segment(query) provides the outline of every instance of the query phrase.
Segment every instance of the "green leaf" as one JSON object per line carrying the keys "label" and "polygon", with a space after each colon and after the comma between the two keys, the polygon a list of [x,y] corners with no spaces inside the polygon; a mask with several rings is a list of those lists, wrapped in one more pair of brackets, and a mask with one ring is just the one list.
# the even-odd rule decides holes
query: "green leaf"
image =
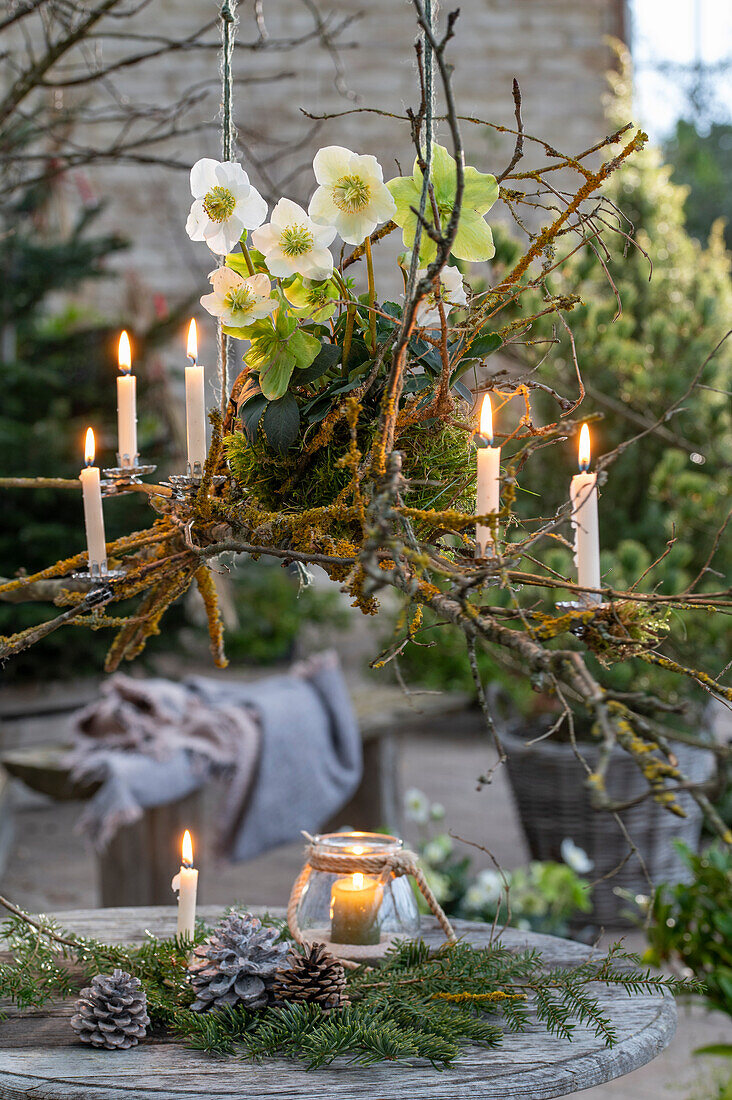
{"label": "green leaf", "polygon": [[243,253],[230,253],[226,255],[225,262],[226,266],[240,275],[245,278],[250,277],[250,272]]}
{"label": "green leaf", "polygon": [[252,337],[252,331],[255,326],[248,326],[240,328],[225,325],[222,326],[222,330],[225,334],[238,339],[245,340],[250,340]]}
{"label": "green leaf", "polygon": [[286,392],[290,379],[295,368],[309,366],[321,348],[317,338],[296,329],[297,321],[285,315],[284,311],[278,310],[274,316],[256,322],[251,327],[251,346],[245,357],[245,362],[253,369],[258,371],[260,384],[263,393],[269,400],[277,400]]}
{"label": "green leaf", "polygon": [[[226,265],[244,277],[249,277],[250,273],[243,252],[239,253],[230,253],[226,255],[225,260]],[[261,272],[268,273],[265,260],[263,254],[254,248],[249,248],[249,255],[256,272]]]}
{"label": "green leaf", "polygon": [[471,210],[462,209],[456,235],[451,251],[452,256],[468,262],[481,262],[492,258],[495,254],[495,248],[491,229],[481,215]]}
{"label": "green leaf", "polygon": [[245,434],[249,442],[253,444],[256,442],[259,426],[263,413],[269,403],[263,394],[259,393],[258,395],[253,397],[241,408],[240,417]]}
{"label": "green leaf", "polygon": [[402,306],[393,302],[389,301],[382,304],[382,312],[396,319],[401,319],[403,311]]}
{"label": "green leaf", "polygon": [[465,400],[472,404],[473,400],[473,394],[461,381],[457,381],[453,383],[452,388]]}
{"label": "green leaf", "polygon": [[503,341],[500,335],[493,332],[480,334],[471,344],[468,353],[474,358],[483,358],[498,350],[502,345]]}
{"label": "green leaf", "polygon": [[301,330],[295,330],[289,339],[288,348],[294,359],[295,366],[301,370],[310,366],[313,362],[321,349],[321,345],[317,338]]}
{"label": "green leaf", "polygon": [[285,393],[283,397],[269,403],[262,419],[262,429],[269,445],[275,450],[284,453],[290,448],[297,438],[299,430],[300,418],[299,408],[295,399],[291,393]]}
{"label": "green leaf", "polygon": [[279,350],[260,370],[260,378],[263,394],[271,401],[277,400],[286,393],[290,379],[295,368],[294,358],[284,350]]}
{"label": "green leaf", "polygon": [[338,345],[327,343],[321,345],[320,350],[309,367],[301,368],[295,380],[297,385],[302,385],[315,381],[340,361],[342,350]]}
{"label": "green leaf", "polygon": [[697,1048],[692,1052],[696,1055],[709,1055],[727,1057],[732,1057],[732,1044],[718,1043],[712,1044]]}

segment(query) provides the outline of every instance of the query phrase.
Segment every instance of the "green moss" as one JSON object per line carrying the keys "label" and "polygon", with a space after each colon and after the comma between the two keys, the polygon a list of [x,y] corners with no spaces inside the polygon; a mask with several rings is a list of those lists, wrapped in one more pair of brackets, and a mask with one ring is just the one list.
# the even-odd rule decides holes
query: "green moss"
{"label": "green moss", "polygon": [[[240,490],[254,496],[262,506],[276,510],[320,507],[334,502],[350,481],[351,473],[343,461],[348,452],[349,432],[343,421],[336,428],[331,442],[313,455],[300,476],[295,476],[301,452],[294,450],[284,456],[276,455],[261,439],[253,446],[241,431],[226,438],[225,445],[230,468]],[[413,483],[407,495],[407,503],[414,508],[442,508],[451,506],[472,511],[474,500],[474,481],[470,434],[456,427],[437,423],[410,426],[399,438],[397,446],[404,454],[404,474]],[[358,446],[362,453],[368,452],[377,424],[371,423],[359,429],[357,437]]]}

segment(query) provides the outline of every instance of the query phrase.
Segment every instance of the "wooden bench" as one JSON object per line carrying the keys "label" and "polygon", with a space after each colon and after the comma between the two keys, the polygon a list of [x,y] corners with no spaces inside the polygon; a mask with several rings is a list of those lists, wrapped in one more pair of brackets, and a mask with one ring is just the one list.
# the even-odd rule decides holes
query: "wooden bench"
{"label": "wooden bench", "polygon": [[[358,688],[351,694],[362,734],[364,767],[361,783],[353,797],[325,827],[332,830],[344,825],[364,831],[387,827],[400,833],[402,827],[402,799],[399,744],[400,736],[439,729],[447,718],[452,723],[469,705],[469,697],[460,693],[405,696],[398,687]],[[181,833],[188,827],[196,838],[197,848],[204,859],[213,858],[214,841],[212,825],[223,788],[216,781],[184,799],[146,810],[140,821],[119,830],[97,863],[102,906],[169,904],[171,868],[177,866]],[[77,692],[62,703],[35,699],[35,709],[18,707],[11,713],[0,706],[0,727],[14,745],[0,752],[0,761],[9,774],[31,789],[59,801],[85,800],[93,795],[99,784],[79,784],[73,780],[65,763],[66,743],[18,744],[20,727],[35,741],[33,721],[67,728],[72,713],[88,699],[79,700]]]}

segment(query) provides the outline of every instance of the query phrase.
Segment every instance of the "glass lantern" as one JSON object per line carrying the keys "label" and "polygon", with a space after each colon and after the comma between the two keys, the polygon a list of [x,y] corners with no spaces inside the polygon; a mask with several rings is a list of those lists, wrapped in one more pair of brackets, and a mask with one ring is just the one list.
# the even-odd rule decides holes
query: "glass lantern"
{"label": "glass lantern", "polygon": [[[404,846],[402,840],[393,836],[363,832],[325,834],[314,838],[310,868],[297,908],[296,919],[304,942],[323,942],[334,953],[351,959],[384,953],[396,938],[414,939],[419,932],[419,913],[410,877],[406,874],[396,877],[389,872],[379,874],[357,869],[360,857],[385,856],[400,852]],[[342,860],[344,868],[338,872],[317,869],[319,856],[324,863],[334,856]],[[347,856],[355,857],[350,864]]]}

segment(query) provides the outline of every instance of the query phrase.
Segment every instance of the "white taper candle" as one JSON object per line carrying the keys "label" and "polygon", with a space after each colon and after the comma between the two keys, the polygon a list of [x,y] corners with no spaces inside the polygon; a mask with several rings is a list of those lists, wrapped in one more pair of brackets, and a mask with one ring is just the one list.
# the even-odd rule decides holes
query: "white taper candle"
{"label": "white taper candle", "polygon": [[[573,476],[570,491],[572,510],[572,522],[575,538],[575,563],[577,570],[578,584],[585,588],[599,588],[601,583],[600,562],[597,475],[587,471],[590,460],[590,442],[588,425],[584,424],[580,432],[579,455],[580,473]],[[598,603],[601,597],[596,593],[584,593],[581,598],[588,603]]]}
{"label": "white taper candle", "polygon": [[93,466],[95,451],[95,443],[93,431],[89,428],[86,435],[85,446],[85,466],[79,474],[82,487],[84,514],[90,572],[105,572],[107,567],[106,556],[106,543],[103,514],[100,473],[99,467]]}
{"label": "white taper candle", "polygon": [[[500,506],[500,463],[501,449],[491,445],[477,447],[477,458],[476,512],[480,515],[497,512]],[[476,558],[486,557],[493,550],[493,533],[489,525],[476,524]],[[489,394],[485,394],[482,402],[480,418],[480,434],[492,445],[493,438],[492,409]]]}
{"label": "white taper candle", "polygon": [[136,397],[136,378],[131,372],[131,348],[127,332],[123,331],[119,339],[118,359],[120,374],[117,379],[118,448],[118,458],[120,467],[131,467],[137,464],[137,420]]}
{"label": "white taper candle", "polygon": [[177,934],[192,940],[195,929],[195,921],[198,871],[193,865],[193,857],[192,842],[190,832],[186,829],[182,843],[182,859],[179,872],[172,880],[171,886],[178,894]]}
{"label": "white taper candle", "polygon": [[187,354],[192,363],[185,370],[186,408],[187,442],[187,455],[191,473],[202,472],[207,453],[206,442],[206,416],[203,367],[197,364],[197,336],[195,320],[192,318],[189,329]]}

